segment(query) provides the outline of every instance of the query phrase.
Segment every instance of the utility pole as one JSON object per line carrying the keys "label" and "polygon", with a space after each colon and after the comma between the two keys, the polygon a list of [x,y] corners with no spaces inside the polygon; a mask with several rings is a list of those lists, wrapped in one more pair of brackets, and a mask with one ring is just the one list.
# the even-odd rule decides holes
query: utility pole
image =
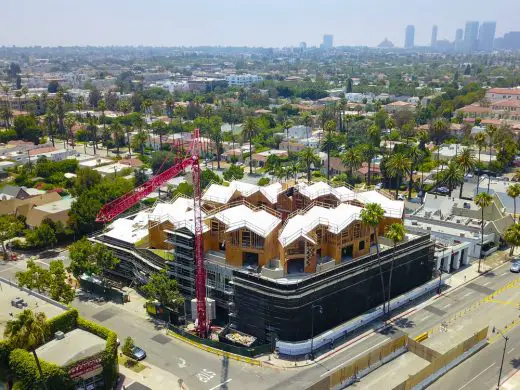
{"label": "utility pole", "polygon": [[501,331],[499,331],[500,335],[504,338],[504,345],[503,354],[501,362],[501,364],[499,372],[498,381],[496,389],[499,390],[500,386],[501,376],[502,373],[505,356],[507,345],[507,343],[509,339],[508,337],[503,335]]}

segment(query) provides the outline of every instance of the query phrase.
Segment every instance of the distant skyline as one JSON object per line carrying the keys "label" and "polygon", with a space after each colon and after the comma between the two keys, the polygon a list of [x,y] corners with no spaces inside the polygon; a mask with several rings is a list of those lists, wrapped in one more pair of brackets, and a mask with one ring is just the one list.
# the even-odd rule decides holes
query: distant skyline
{"label": "distant skyline", "polygon": [[333,34],[335,46],[358,45],[376,46],[386,37],[398,47],[403,45],[406,25],[415,25],[415,46],[430,46],[432,26],[438,25],[438,40],[454,40],[456,28],[463,28],[468,20],[497,21],[496,38],[510,31],[520,31],[520,23],[517,18],[520,8],[520,0],[468,0],[425,2],[414,0],[399,0],[398,4],[384,0],[323,0],[319,2],[306,0],[192,0],[188,2],[175,0],[94,0],[84,1],[58,0],[19,0],[7,2],[2,7],[3,18],[0,24],[0,45],[11,46],[82,46],[86,45],[101,46],[119,45],[180,46],[254,46],[273,47],[298,46],[300,42],[306,42],[308,46],[319,46],[324,34]]}

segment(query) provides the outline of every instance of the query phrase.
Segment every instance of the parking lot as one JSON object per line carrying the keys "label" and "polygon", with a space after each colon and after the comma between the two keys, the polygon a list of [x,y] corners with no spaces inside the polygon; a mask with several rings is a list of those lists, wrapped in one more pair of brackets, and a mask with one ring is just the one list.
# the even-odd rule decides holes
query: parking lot
{"label": "parking lot", "polygon": [[[29,308],[35,312],[43,312],[49,319],[63,312],[64,310],[41,299],[40,299],[33,295],[14,287],[0,281],[0,339],[2,339],[6,324],[11,319],[12,319],[25,308]],[[16,298],[21,298],[27,303],[26,307],[19,308],[12,306],[11,301]]]}

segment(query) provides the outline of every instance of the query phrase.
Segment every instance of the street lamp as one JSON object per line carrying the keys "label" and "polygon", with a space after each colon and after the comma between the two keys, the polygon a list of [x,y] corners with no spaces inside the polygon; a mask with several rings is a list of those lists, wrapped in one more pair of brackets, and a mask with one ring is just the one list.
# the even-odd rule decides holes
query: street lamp
{"label": "street lamp", "polygon": [[312,312],[311,315],[311,343],[310,356],[310,360],[314,360],[313,346],[314,330],[314,317],[316,307],[321,315],[323,313],[323,309],[321,305],[314,305],[314,303],[311,307]]}
{"label": "street lamp", "polygon": [[499,372],[498,381],[496,389],[499,390],[500,386],[501,377],[503,366],[505,356],[507,345],[507,343],[509,339],[508,337],[503,335],[501,331],[499,329],[499,333],[504,339],[504,345],[503,354],[501,362],[501,364]]}

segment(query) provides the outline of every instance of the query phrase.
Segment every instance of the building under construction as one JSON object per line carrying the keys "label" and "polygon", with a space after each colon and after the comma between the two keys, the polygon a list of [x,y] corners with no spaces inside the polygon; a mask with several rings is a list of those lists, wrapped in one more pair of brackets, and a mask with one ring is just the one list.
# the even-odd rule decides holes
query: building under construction
{"label": "building under construction", "polygon": [[[365,312],[382,303],[383,299],[374,232],[359,219],[361,211],[367,203],[379,203],[386,213],[377,230],[381,251],[381,260],[386,286],[393,252],[392,244],[383,237],[386,227],[393,223],[403,223],[404,202],[393,200],[382,191],[355,191],[344,186],[334,187],[322,182],[312,184],[276,183],[263,187],[233,180],[228,186],[212,184],[203,192],[203,234],[207,295],[216,301],[220,318],[229,321],[232,326],[263,341],[278,339],[290,342],[311,338],[311,318],[316,305],[322,306],[321,313],[315,314],[314,335],[322,332]],[[149,209],[116,220],[92,239],[110,247],[121,261],[113,275],[135,284],[145,284],[151,273],[165,268],[178,282],[183,294],[190,299],[195,296],[195,277],[193,199],[178,197],[168,202],[159,202]],[[431,280],[434,268],[433,245],[428,235],[409,235],[396,248],[391,292],[394,297]]]}

